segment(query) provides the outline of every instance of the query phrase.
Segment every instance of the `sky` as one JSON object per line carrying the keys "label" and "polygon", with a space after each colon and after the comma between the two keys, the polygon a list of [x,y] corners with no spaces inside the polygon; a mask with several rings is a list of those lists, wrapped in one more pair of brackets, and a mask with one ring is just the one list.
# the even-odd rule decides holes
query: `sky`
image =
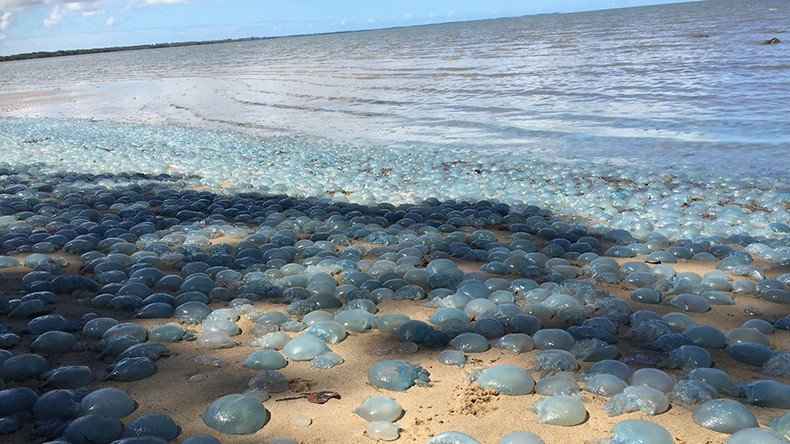
{"label": "sky", "polygon": [[0,0],[0,55],[38,51],[131,45],[152,43],[233,38],[277,36],[367,29],[492,18],[554,12],[567,12],[669,3],[680,0],[99,0],[77,1],[55,0]]}

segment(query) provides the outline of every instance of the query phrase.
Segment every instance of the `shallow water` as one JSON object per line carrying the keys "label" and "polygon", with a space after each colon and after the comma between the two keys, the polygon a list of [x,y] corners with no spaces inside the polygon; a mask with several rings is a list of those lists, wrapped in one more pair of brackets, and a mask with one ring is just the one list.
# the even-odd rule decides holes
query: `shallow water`
{"label": "shallow water", "polygon": [[[361,146],[460,148],[537,153],[552,158],[580,157],[634,162],[675,160],[696,165],[729,165],[735,157],[743,170],[785,173],[790,163],[786,154],[790,138],[790,111],[785,100],[790,68],[788,44],[760,45],[766,39],[784,36],[789,5],[781,0],[756,2],[736,1],[704,2],[571,14],[556,14],[385,30],[12,62],[0,64],[0,116],[78,117],[150,123],[177,123],[210,128],[241,128],[269,135],[305,136]],[[35,92],[34,96],[8,96],[7,92]]]}

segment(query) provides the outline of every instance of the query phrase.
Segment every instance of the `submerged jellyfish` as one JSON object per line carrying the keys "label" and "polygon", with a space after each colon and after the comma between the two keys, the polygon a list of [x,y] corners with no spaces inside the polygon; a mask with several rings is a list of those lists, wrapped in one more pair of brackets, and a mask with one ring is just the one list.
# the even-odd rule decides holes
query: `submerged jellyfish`
{"label": "submerged jellyfish", "polygon": [[426,385],[430,383],[428,371],[421,367],[402,360],[384,360],[373,364],[368,371],[368,379],[371,384],[375,386],[394,391],[404,391],[415,384],[420,385]]}
{"label": "submerged jellyfish", "polygon": [[222,433],[233,435],[244,435],[253,434],[267,424],[270,418],[270,414],[256,398],[239,394],[231,394],[219,398],[211,403],[202,416],[204,423],[211,428]]}

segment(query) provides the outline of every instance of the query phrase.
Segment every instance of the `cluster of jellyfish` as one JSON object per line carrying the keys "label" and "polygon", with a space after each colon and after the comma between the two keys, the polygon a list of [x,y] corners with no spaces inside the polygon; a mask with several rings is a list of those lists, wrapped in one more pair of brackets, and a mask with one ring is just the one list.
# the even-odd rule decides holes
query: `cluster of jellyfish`
{"label": "cluster of jellyfish", "polygon": [[[760,425],[752,411],[756,408],[790,409],[790,352],[776,348],[771,336],[790,329],[790,316],[769,318],[752,307],[748,321],[726,332],[700,322],[699,314],[749,300],[790,308],[790,273],[768,277],[757,259],[787,266],[788,236],[771,239],[740,234],[672,240],[654,231],[637,239],[629,232],[568,222],[537,206],[514,207],[503,203],[428,199],[418,204],[363,205],[323,199],[257,194],[224,195],[190,189],[166,176],[47,174],[3,167],[0,172],[0,281],[10,293],[0,293],[0,434],[25,433],[37,440],[62,443],[220,442],[216,435],[251,435],[264,428],[278,411],[270,396],[290,391],[286,368],[301,360],[322,372],[346,363],[333,348],[350,334],[382,334],[395,339],[403,353],[432,350],[437,363],[469,369],[456,383],[471,384],[508,396],[541,395],[529,408],[541,423],[570,428],[585,423],[591,414],[585,406],[584,392],[607,398],[604,414],[613,417],[632,412],[659,416],[673,406],[687,409],[698,426],[728,435],[728,444],[789,442],[790,413]],[[140,407],[125,389],[106,386],[105,381],[122,384],[157,377],[157,361],[170,357],[173,344],[189,341],[206,350],[235,347],[246,323],[254,350],[238,366],[256,372],[246,386],[216,399],[203,409],[204,434],[186,436],[170,414],[152,411],[124,423]],[[405,430],[396,422],[407,414],[396,397],[416,385],[431,387],[431,373],[406,359],[392,359],[383,356],[362,375],[376,391],[352,411],[368,423],[362,434],[373,440],[396,441]],[[601,442],[673,444],[672,432],[649,419],[619,421]],[[523,365],[504,364],[475,369],[468,356],[493,348],[530,356]],[[379,314],[379,305],[406,300],[433,308],[426,321],[400,313]],[[761,378],[735,381],[715,363],[713,351],[761,373]],[[463,444],[480,442],[462,431],[438,431],[427,443]],[[675,270],[672,265],[689,259],[710,262],[714,270],[701,275]],[[502,433],[500,444],[544,442],[528,429]],[[94,361],[81,365],[58,365],[63,354],[89,350]],[[77,303],[83,311],[78,318],[56,313],[59,305]],[[630,288],[630,300],[621,299],[608,290],[614,284]],[[458,266],[458,260],[480,262],[480,271],[464,272]],[[649,309],[633,310],[633,304],[671,308],[666,315]],[[261,311],[259,302],[282,304],[280,310]],[[625,352],[624,342],[645,352],[636,355]],[[229,366],[207,355],[206,362]]]}

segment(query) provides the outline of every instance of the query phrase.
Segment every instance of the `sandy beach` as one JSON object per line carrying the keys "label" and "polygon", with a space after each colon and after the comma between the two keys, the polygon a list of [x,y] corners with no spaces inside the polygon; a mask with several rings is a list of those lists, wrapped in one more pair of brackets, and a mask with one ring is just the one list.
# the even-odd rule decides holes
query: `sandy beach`
{"label": "sandy beach", "polygon": [[[330,370],[315,369],[306,362],[291,362],[281,371],[289,381],[290,391],[273,395],[265,404],[273,419],[262,429],[252,436],[232,436],[216,433],[199,419],[209,402],[221,396],[246,390],[248,380],[257,372],[240,367],[247,355],[258,348],[245,345],[252,338],[248,331],[254,323],[242,321],[238,323],[244,333],[233,338],[239,345],[230,349],[208,350],[197,347],[195,342],[170,344],[173,355],[158,361],[158,372],[150,378],[129,383],[95,382],[88,389],[110,386],[127,390],[140,407],[123,422],[128,422],[145,413],[158,411],[170,414],[182,428],[182,435],[209,434],[229,443],[265,443],[279,437],[291,437],[302,443],[332,443],[371,442],[364,434],[366,422],[351,411],[369,396],[388,396],[397,400],[406,412],[397,422],[402,428],[400,442],[422,443],[437,433],[448,430],[466,431],[484,443],[494,443],[507,432],[515,430],[533,431],[547,443],[588,442],[610,436],[613,425],[625,419],[648,419],[664,426],[679,443],[721,443],[728,435],[701,428],[691,420],[691,411],[674,405],[668,412],[655,416],[633,413],[610,418],[602,408],[608,399],[586,392],[581,393],[590,418],[580,426],[566,427],[539,424],[529,408],[541,395],[507,396],[479,388],[468,380],[468,372],[504,363],[530,368],[535,351],[519,354],[495,348],[483,353],[468,354],[470,363],[463,368],[441,364],[437,360],[438,350],[422,347],[415,354],[399,354],[397,338],[379,332],[351,333],[348,338],[331,348],[345,358],[345,363]],[[391,392],[369,385],[365,374],[371,365],[384,358],[404,359],[428,369],[432,383],[430,387],[414,387],[405,392]],[[710,312],[690,315],[700,324],[711,325],[724,332],[752,318],[744,309],[757,309],[765,318],[774,319],[787,315],[787,307],[756,298],[740,296],[734,306],[715,306]],[[129,321],[117,312],[92,308],[88,298],[62,296],[52,311],[74,320],[90,312],[124,321]],[[758,368],[739,363],[720,350],[711,350],[717,368],[724,370],[736,381],[764,379]],[[379,305],[377,314],[404,313],[414,319],[426,321],[434,309],[425,306],[425,301],[388,301]],[[97,360],[92,351],[68,353],[52,359],[53,366],[87,364],[100,376],[107,363]],[[636,303],[627,297],[635,287],[625,284],[602,286],[632,306],[633,310],[654,310],[661,315],[678,310],[674,307]],[[308,391],[335,391],[343,397],[322,405],[312,404],[303,399],[284,401],[276,400]],[[628,328],[622,328],[618,336],[622,358],[642,353],[656,357],[659,353],[641,348],[627,340]],[[20,268],[2,270],[8,279],[1,290],[12,295],[26,269]],[[673,265],[678,272],[688,271],[700,274],[713,270],[711,264],[689,261]],[[771,346],[780,349],[790,349],[790,332],[778,330],[770,338]],[[749,407],[763,426],[769,418],[785,413],[782,409]],[[28,425],[20,431],[5,437],[6,441],[24,443],[37,441],[30,434],[32,427]],[[227,361],[223,368],[196,362],[196,358],[206,355]],[[253,305],[262,311],[283,310],[285,305],[259,302]],[[17,353],[26,352],[34,335],[23,335],[23,342],[13,350]],[[308,416],[312,422],[307,428],[292,425],[294,416]],[[79,258],[65,255],[69,263],[68,272],[79,273]],[[3,320],[17,330],[23,330],[27,320]],[[461,260],[462,270],[479,271],[479,264]],[[133,320],[150,329],[164,322],[153,320]],[[775,268],[766,270],[767,277],[774,277],[789,270]],[[190,383],[190,376],[206,374],[206,380]],[[497,231],[500,241],[509,242],[509,232]],[[392,352],[385,356],[375,354],[381,348]],[[668,370],[678,380],[681,376],[680,370]],[[88,346],[94,341],[80,340],[80,346]],[[224,307],[225,303],[213,303],[212,308]],[[582,362],[582,371],[592,364]],[[21,261],[26,255],[15,255]]]}

